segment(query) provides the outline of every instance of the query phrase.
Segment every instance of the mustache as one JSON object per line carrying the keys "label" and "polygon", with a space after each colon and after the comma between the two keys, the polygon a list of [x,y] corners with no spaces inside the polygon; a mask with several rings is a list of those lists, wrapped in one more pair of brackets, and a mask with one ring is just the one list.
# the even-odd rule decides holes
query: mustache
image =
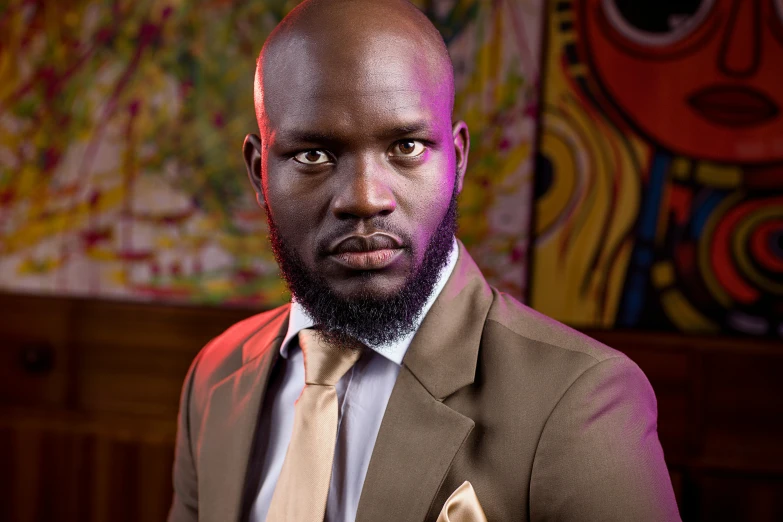
{"label": "mustache", "polygon": [[319,240],[317,246],[317,255],[323,257],[346,252],[364,252],[383,249],[409,249],[412,242],[408,235],[390,224],[378,221],[368,224],[347,223],[330,232],[327,236]]}

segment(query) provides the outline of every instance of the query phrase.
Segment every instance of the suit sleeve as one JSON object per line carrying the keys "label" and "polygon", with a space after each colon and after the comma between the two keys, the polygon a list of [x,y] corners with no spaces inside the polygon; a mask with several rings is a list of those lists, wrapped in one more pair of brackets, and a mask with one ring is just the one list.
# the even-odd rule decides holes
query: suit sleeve
{"label": "suit sleeve", "polygon": [[582,373],[566,391],[552,411],[542,432],[532,470],[530,494],[530,513],[532,521],[653,521],[658,522],[681,521],[657,432],[657,402],[649,381],[639,367],[625,356],[617,356],[597,363]]}
{"label": "suit sleeve", "polygon": [[205,350],[202,350],[193,361],[187,373],[182,388],[179,407],[174,461],[172,473],[174,495],[167,520],[169,522],[198,522],[198,498],[197,475],[193,451],[193,442],[191,428],[193,384],[196,370],[200,359]]}

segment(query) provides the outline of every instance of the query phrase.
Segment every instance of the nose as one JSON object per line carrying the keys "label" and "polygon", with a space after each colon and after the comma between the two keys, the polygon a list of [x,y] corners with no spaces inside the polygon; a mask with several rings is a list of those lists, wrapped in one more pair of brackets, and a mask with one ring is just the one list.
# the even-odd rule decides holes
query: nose
{"label": "nose", "polygon": [[337,175],[340,183],[337,197],[333,200],[332,211],[338,219],[349,219],[353,218],[368,219],[378,216],[384,216],[393,212],[396,208],[396,200],[389,184],[390,179],[393,174],[373,160],[365,158],[343,164],[345,170]]}
{"label": "nose", "polygon": [[761,55],[761,43],[762,31],[760,30],[761,18],[760,8],[762,3],[758,0],[734,0],[719,52],[718,65],[721,71],[728,76],[734,78],[746,78],[754,75],[758,68]]}

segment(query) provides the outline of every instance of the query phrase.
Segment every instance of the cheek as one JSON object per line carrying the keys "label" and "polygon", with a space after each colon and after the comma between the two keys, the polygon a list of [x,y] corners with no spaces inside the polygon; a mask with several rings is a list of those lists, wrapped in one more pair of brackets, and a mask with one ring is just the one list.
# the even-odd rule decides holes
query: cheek
{"label": "cheek", "polygon": [[274,168],[269,170],[264,182],[264,187],[267,209],[276,226],[289,244],[296,245],[306,239],[306,232],[313,229],[315,221],[313,214],[314,204],[312,200],[313,193],[302,189],[301,184],[297,183],[291,174]]}
{"label": "cheek", "polygon": [[[439,176],[431,175],[426,179],[433,180],[425,185],[420,184],[413,188],[412,193],[415,195],[413,201],[415,208],[411,214],[411,219],[417,224],[415,228],[417,236],[415,241],[420,245],[425,246],[443,219],[449,207],[454,187],[455,178],[453,174],[447,176],[442,174]],[[446,161],[442,168],[445,169]]]}

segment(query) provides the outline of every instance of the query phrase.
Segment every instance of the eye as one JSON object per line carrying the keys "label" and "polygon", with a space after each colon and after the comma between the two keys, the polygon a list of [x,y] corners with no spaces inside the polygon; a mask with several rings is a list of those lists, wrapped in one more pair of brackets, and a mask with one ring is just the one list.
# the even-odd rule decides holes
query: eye
{"label": "eye", "polygon": [[424,151],[425,147],[420,141],[411,139],[403,140],[396,143],[392,150],[392,156],[413,157],[420,155]]}
{"label": "eye", "polygon": [[318,165],[326,163],[330,160],[328,156],[324,151],[313,149],[312,150],[304,151],[299,153],[294,156],[295,161],[307,165]]}
{"label": "eye", "polygon": [[625,37],[638,44],[654,47],[660,47],[673,44],[683,39],[700,26],[714,6],[716,0],[603,0],[602,4],[608,20],[617,31]]}

